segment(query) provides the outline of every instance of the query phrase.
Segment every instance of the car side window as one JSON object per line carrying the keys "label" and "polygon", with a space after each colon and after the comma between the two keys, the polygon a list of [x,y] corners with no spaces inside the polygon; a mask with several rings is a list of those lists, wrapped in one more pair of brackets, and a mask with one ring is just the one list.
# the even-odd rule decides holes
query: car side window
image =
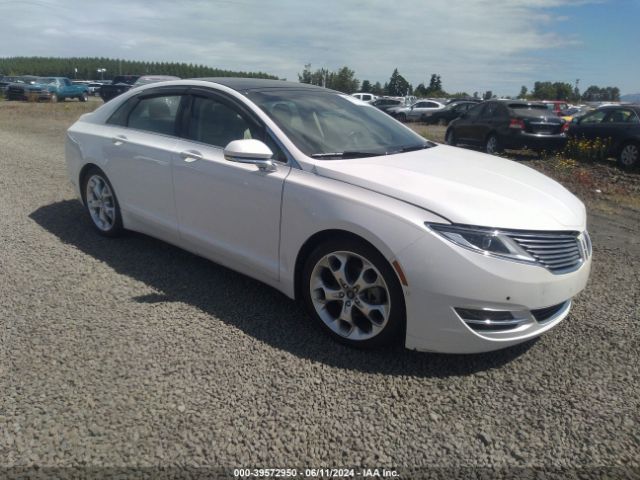
{"label": "car side window", "polygon": [[261,139],[262,135],[255,124],[251,122],[242,114],[228,104],[213,98],[196,96],[193,100],[186,135],[188,139],[218,147],[223,148],[233,140],[250,139]]}
{"label": "car side window", "polygon": [[482,109],[481,117],[484,118],[489,118],[494,116],[494,113],[496,109],[496,104],[494,103],[489,103],[485,105],[483,111]]}
{"label": "car side window", "polygon": [[606,123],[638,123],[638,119],[634,112],[630,110],[624,109],[617,109],[610,112],[606,117],[603,122]]}
{"label": "car side window", "polygon": [[599,111],[595,111],[584,116],[582,118],[579,123],[583,125],[592,124],[598,124],[602,122],[608,112],[601,110]]}
{"label": "car side window", "polygon": [[123,127],[127,126],[127,121],[129,113],[132,109],[139,101],[138,97],[132,97],[119,106],[113,114],[109,118],[106,123],[110,125],[123,126]]}
{"label": "car side window", "polygon": [[143,98],[136,105],[128,116],[127,127],[167,135],[175,135],[176,118],[182,96],[180,95],[168,95]]}
{"label": "car side window", "polygon": [[468,110],[467,115],[468,118],[477,118],[480,114],[483,109],[484,109],[484,105],[482,104],[477,104],[472,108]]}

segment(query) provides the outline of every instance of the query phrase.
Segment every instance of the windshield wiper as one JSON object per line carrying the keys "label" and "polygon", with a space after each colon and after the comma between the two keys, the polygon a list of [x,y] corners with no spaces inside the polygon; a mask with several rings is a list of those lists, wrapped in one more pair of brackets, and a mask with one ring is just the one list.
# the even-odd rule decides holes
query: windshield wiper
{"label": "windshield wiper", "polygon": [[356,158],[371,157],[385,155],[387,152],[378,153],[380,152],[371,152],[349,151],[342,152],[317,153],[309,155],[313,158],[337,158],[341,159],[350,158]]}
{"label": "windshield wiper", "polygon": [[402,147],[392,152],[389,152],[389,154],[399,153],[403,153],[408,152],[420,150],[433,147],[435,145],[429,142],[425,142],[427,143]]}

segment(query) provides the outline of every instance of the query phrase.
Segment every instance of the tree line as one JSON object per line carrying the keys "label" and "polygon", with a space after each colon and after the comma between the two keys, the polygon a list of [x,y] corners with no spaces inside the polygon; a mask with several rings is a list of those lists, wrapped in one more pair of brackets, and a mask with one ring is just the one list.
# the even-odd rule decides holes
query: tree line
{"label": "tree line", "polygon": [[571,102],[588,101],[620,101],[620,91],[618,87],[601,87],[593,85],[588,87],[585,91],[581,93],[578,87],[578,82],[574,85],[564,82],[547,82],[535,82],[533,90],[529,92],[526,86],[522,86],[518,98],[536,100],[563,100]]}
{"label": "tree line", "polygon": [[9,57],[0,59],[0,74],[12,76],[23,75],[48,76],[59,76],[87,80],[112,79],[118,75],[170,75],[182,78],[207,77],[243,77],[277,79],[277,77],[263,72],[251,72],[224,70],[190,63],[168,62],[153,62],[106,58],[102,57],[72,57],[68,58],[48,57]]}
{"label": "tree line", "polygon": [[[360,81],[355,75],[355,71],[345,66],[334,72],[324,68],[312,70],[311,64],[307,64],[298,76],[299,82],[317,85],[346,93],[363,92],[378,95],[399,96],[414,95],[418,97],[447,98],[481,98],[486,100],[496,97],[491,90],[481,93],[476,91],[471,94],[464,92],[450,93],[444,90],[440,74],[431,74],[430,81],[418,84],[415,88],[399,73],[398,68],[394,69],[388,81],[382,84],[378,81],[373,83],[369,80]],[[536,81],[533,89],[530,93],[524,85],[517,98],[536,100],[597,101],[618,101],[620,97],[620,90],[616,87],[606,87],[590,86],[581,94],[576,81],[576,86],[563,82]]]}

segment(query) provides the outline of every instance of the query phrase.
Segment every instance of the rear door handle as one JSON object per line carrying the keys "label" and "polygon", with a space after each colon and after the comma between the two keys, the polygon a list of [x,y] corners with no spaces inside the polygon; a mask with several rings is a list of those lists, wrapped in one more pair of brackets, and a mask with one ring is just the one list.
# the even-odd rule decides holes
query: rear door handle
{"label": "rear door handle", "polygon": [[126,136],[122,135],[119,135],[111,139],[112,140],[114,145],[119,146],[127,142],[128,141]]}
{"label": "rear door handle", "polygon": [[203,160],[203,155],[199,152],[194,150],[190,150],[188,151],[184,151],[180,153],[180,157],[187,163],[192,163],[199,160]]}

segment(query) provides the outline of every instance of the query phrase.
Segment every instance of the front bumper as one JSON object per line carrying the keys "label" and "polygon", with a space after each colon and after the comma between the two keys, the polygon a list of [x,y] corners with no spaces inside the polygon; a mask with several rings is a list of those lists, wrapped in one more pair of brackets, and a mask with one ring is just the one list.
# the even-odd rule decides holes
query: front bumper
{"label": "front bumper", "polygon": [[[591,257],[587,258],[577,270],[563,274],[553,274],[542,266],[528,264],[482,255],[459,247],[430,233],[397,256],[408,282],[405,292],[407,323],[405,344],[408,349],[448,353],[478,353],[509,347],[538,336],[552,328],[568,315],[572,298],[585,288],[590,273]],[[514,316],[523,320],[514,328],[506,330],[490,330],[473,329],[455,309],[492,310],[514,312]],[[531,311],[556,306],[558,307],[539,322]]]}

